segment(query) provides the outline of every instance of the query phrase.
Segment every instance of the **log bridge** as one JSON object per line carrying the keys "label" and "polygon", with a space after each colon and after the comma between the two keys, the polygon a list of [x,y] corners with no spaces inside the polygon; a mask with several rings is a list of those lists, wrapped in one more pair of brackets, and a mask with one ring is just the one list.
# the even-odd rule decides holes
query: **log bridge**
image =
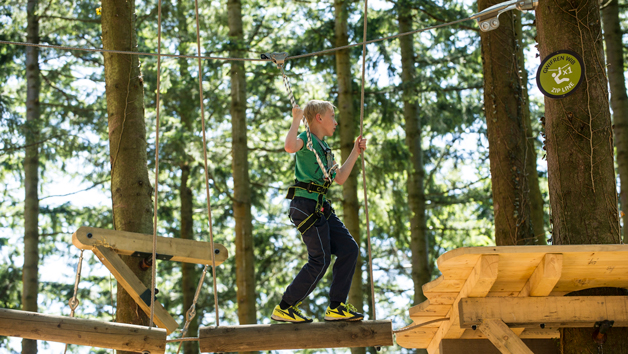
{"label": "log bridge", "polygon": [[[575,327],[593,327],[597,322],[607,320],[614,321],[614,327],[628,327],[628,296],[588,296],[562,297],[568,293],[589,288],[604,287],[628,288],[628,245],[570,245],[566,246],[513,246],[460,248],[447,252],[438,258],[437,263],[442,276],[422,287],[427,300],[409,310],[410,316],[414,323],[407,327],[408,331],[397,334],[396,342],[404,348],[426,348],[429,354],[494,353],[531,354],[534,346],[534,353],[553,354],[558,352],[556,346],[550,339],[559,337],[558,328]],[[485,346],[490,340],[491,348]],[[419,324],[425,325],[408,329]]]}
{"label": "log bridge", "polygon": [[391,320],[377,320],[377,321],[333,322],[321,322],[290,324],[245,325],[235,326],[203,327],[199,329],[199,341],[201,352],[233,352],[324,348],[393,346],[393,334]]}

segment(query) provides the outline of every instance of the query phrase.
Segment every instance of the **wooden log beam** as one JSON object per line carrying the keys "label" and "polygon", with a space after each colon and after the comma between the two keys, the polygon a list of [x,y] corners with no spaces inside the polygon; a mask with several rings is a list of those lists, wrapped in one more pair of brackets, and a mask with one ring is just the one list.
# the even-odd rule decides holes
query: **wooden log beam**
{"label": "wooden log beam", "polygon": [[0,336],[20,337],[35,340],[40,340],[127,351],[137,352],[148,351],[153,354],[166,352],[166,330],[127,324],[102,322],[94,320],[48,315],[38,313],[4,309],[0,309]]}
{"label": "wooden log beam", "polygon": [[[441,343],[441,350],[440,354],[469,354],[473,353],[490,354],[500,354],[500,352],[488,339],[444,339]],[[560,354],[555,340],[547,339],[523,339],[523,343],[535,354]]]}
{"label": "wooden log beam", "polygon": [[547,253],[543,258],[521,291],[518,295],[520,297],[534,296],[533,297],[550,295],[555,286],[561,278],[563,262],[563,254],[555,254]]}
{"label": "wooden log beam", "polygon": [[593,327],[596,321],[611,320],[615,321],[614,327],[628,327],[628,296],[570,296],[566,297],[490,298],[462,299],[459,304],[460,320],[460,326],[464,328],[470,328],[474,325],[479,325],[483,319],[492,318],[499,319],[513,327],[536,328],[542,323],[547,327],[561,328],[578,327]]}
{"label": "wooden log beam", "polygon": [[468,297],[482,297],[486,296],[497,278],[499,262],[499,255],[493,254],[487,254],[480,257],[456,298],[448,315],[450,320],[443,323],[432,339],[427,349],[428,353],[435,354],[439,352],[439,347],[440,343],[443,338],[460,338],[464,333],[465,329],[460,327],[460,321],[458,311],[458,305],[461,300]]}
{"label": "wooden log beam", "polygon": [[[150,291],[113,250],[104,246],[99,245],[94,247],[93,252],[109,270],[144,312],[150,316]],[[168,335],[178,328],[178,324],[163,307],[157,300],[154,304],[154,321],[157,326],[166,329]]]}
{"label": "wooden log beam", "polygon": [[201,352],[234,352],[324,348],[388,346],[393,345],[392,323],[388,320],[379,320],[377,321],[339,322],[318,322],[303,324],[282,324],[203,327],[199,329],[199,341]]}
{"label": "wooden log beam", "polygon": [[[153,235],[149,235],[129,232],[86,227],[81,227],[72,235],[72,242],[78,249],[91,250],[96,246],[105,246],[113,249],[119,254],[123,255],[148,256],[152,256],[153,246]],[[204,264],[212,265],[212,251],[210,248],[210,243],[186,239],[157,236],[157,259],[189,263]],[[228,251],[222,244],[214,243],[214,250],[216,265],[222,264],[228,257]]]}
{"label": "wooden log beam", "polygon": [[498,319],[492,319],[483,319],[479,328],[502,354],[534,354],[512,330],[502,321]]}

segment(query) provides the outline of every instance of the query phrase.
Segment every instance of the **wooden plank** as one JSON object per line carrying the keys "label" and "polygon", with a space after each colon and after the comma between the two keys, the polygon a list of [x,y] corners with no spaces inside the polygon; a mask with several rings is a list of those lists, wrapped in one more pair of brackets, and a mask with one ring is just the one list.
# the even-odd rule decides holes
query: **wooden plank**
{"label": "wooden plank", "polygon": [[[413,348],[426,348],[430,343],[433,337],[438,330],[438,327],[434,327],[420,326],[422,327],[417,327],[411,330],[397,333],[395,333],[395,339],[396,343],[402,347],[410,349]],[[405,328],[410,327],[418,324],[415,322]]]}
{"label": "wooden plank", "polygon": [[450,321],[444,322],[440,327],[427,348],[429,354],[433,354],[437,353],[440,341],[444,338],[458,338],[465,332],[460,327],[458,312],[458,304],[461,299],[468,297],[481,297],[486,296],[490,290],[498,275],[499,255],[482,255],[478,260],[472,271],[458,295],[448,314]]}
{"label": "wooden plank", "polygon": [[498,319],[488,318],[490,319],[483,319],[481,324],[478,329],[483,332],[499,351],[504,354],[534,354],[513,331],[502,321]]}
{"label": "wooden plank", "polygon": [[[72,235],[72,242],[78,249],[91,250],[96,246],[101,245],[114,249],[118,254],[125,255],[133,255],[152,256],[153,246],[153,236],[144,234],[87,227],[81,227]],[[157,249],[158,259],[170,260],[180,262],[212,265],[212,251],[209,242],[202,242],[194,240],[157,236]],[[222,244],[214,243],[216,265],[222,264],[228,257],[228,251]]]}
{"label": "wooden plank", "polygon": [[48,315],[38,313],[4,309],[0,309],[0,336],[20,337],[28,339],[48,341],[119,350],[137,352],[148,351],[152,354],[165,352],[167,334],[166,330],[127,324],[102,322],[94,320]]}
{"label": "wooden plank", "polygon": [[[139,306],[146,314],[150,315],[150,293],[148,293],[148,304],[140,297],[148,291],[147,288],[115,252],[109,248],[104,246],[95,246],[93,252],[109,270]],[[178,327],[178,323],[174,320],[158,301],[154,301],[154,321],[159,328],[164,328],[168,334],[172,333]]]}
{"label": "wooden plank", "polygon": [[546,254],[535,270],[518,296],[520,297],[533,296],[548,296],[551,292],[561,277],[563,264],[563,254]]}
{"label": "wooden plank", "polygon": [[424,294],[427,298],[431,298],[431,294],[436,293],[458,293],[462,288],[465,282],[466,278],[462,279],[445,279],[445,275],[441,275],[441,276],[431,282],[427,283],[422,286],[422,290]]}
{"label": "wooden plank", "polygon": [[436,292],[431,292],[428,297],[426,294],[431,304],[438,305],[449,305],[453,304],[456,298],[457,294],[458,293],[442,292],[444,293]]}
{"label": "wooden plank", "polygon": [[592,296],[570,297],[539,297],[517,298],[504,298],[462,299],[459,304],[460,314],[460,327],[469,328],[474,325],[479,325],[483,319],[490,318],[500,319],[512,327],[518,327],[533,328],[543,324],[548,327],[560,328],[565,327],[593,327],[596,321],[611,320],[615,321],[614,327],[628,327],[628,296]]}
{"label": "wooden plank", "polygon": [[423,321],[424,318],[429,318],[433,319],[438,318],[444,318],[447,314],[451,308],[451,305],[441,305],[439,304],[433,305],[429,299],[416,306],[410,307],[410,317],[419,321]]}
{"label": "wooden plank", "polygon": [[580,264],[598,263],[609,264],[627,264],[626,253],[628,250],[628,245],[621,245],[613,244],[611,245],[577,245],[545,246],[536,245],[528,246],[499,246],[477,247],[465,247],[459,248],[446,252],[437,259],[437,265],[440,270],[467,265],[469,257],[485,254],[501,254],[509,258],[516,259],[519,255],[526,254],[538,254],[539,258],[548,253],[561,253],[566,255],[566,253],[579,253],[578,258]]}
{"label": "wooden plank", "polygon": [[299,324],[279,324],[203,327],[199,329],[199,344],[202,352],[231,352],[277,350],[325,348],[386,346],[393,345],[392,321],[380,321],[334,322],[319,322]]}
{"label": "wooden plank", "polygon": [[[470,354],[474,353],[489,354],[498,354],[501,352],[487,339],[481,339],[477,340],[467,339],[444,339],[441,343],[441,354]],[[559,354],[558,346],[556,345],[555,340],[541,339],[524,339],[523,342],[534,354]]]}
{"label": "wooden plank", "polygon": [[[511,328],[520,338],[533,339],[546,339],[559,338],[559,332],[557,328],[549,328],[547,327],[542,329],[540,328]],[[486,339],[486,337],[481,331],[477,330],[470,329],[466,329],[462,336],[459,338],[464,339]]]}

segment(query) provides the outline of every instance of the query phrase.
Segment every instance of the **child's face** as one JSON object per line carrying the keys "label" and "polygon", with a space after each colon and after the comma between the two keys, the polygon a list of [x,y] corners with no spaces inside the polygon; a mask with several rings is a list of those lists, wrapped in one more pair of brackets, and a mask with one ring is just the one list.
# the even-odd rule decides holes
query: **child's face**
{"label": "child's face", "polygon": [[335,119],[335,115],[334,110],[330,109],[323,114],[317,114],[317,119],[320,125],[323,129],[324,136],[327,136],[331,137],[335,131],[338,124]]}

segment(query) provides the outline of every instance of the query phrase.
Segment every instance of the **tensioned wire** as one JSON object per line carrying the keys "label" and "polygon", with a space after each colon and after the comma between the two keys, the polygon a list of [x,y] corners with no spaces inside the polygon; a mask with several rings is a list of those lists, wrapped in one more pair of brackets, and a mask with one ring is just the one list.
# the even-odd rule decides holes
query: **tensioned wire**
{"label": "tensioned wire", "polygon": [[[144,52],[124,51],[95,48],[89,48],[66,46],[38,44],[23,42],[8,41],[0,40],[0,44],[5,44],[32,47],[49,48],[53,49],[108,53],[150,56],[155,56],[179,58],[215,60],[236,61],[271,61],[268,59],[239,58],[225,57],[202,56],[200,54],[194,55],[167,54]],[[397,38],[430,30],[450,26],[478,18],[480,14],[475,14],[470,17],[437,25],[426,27],[416,30],[371,40],[309,53],[287,57],[286,60],[292,59],[296,59],[324,54],[334,52],[340,50]]]}

